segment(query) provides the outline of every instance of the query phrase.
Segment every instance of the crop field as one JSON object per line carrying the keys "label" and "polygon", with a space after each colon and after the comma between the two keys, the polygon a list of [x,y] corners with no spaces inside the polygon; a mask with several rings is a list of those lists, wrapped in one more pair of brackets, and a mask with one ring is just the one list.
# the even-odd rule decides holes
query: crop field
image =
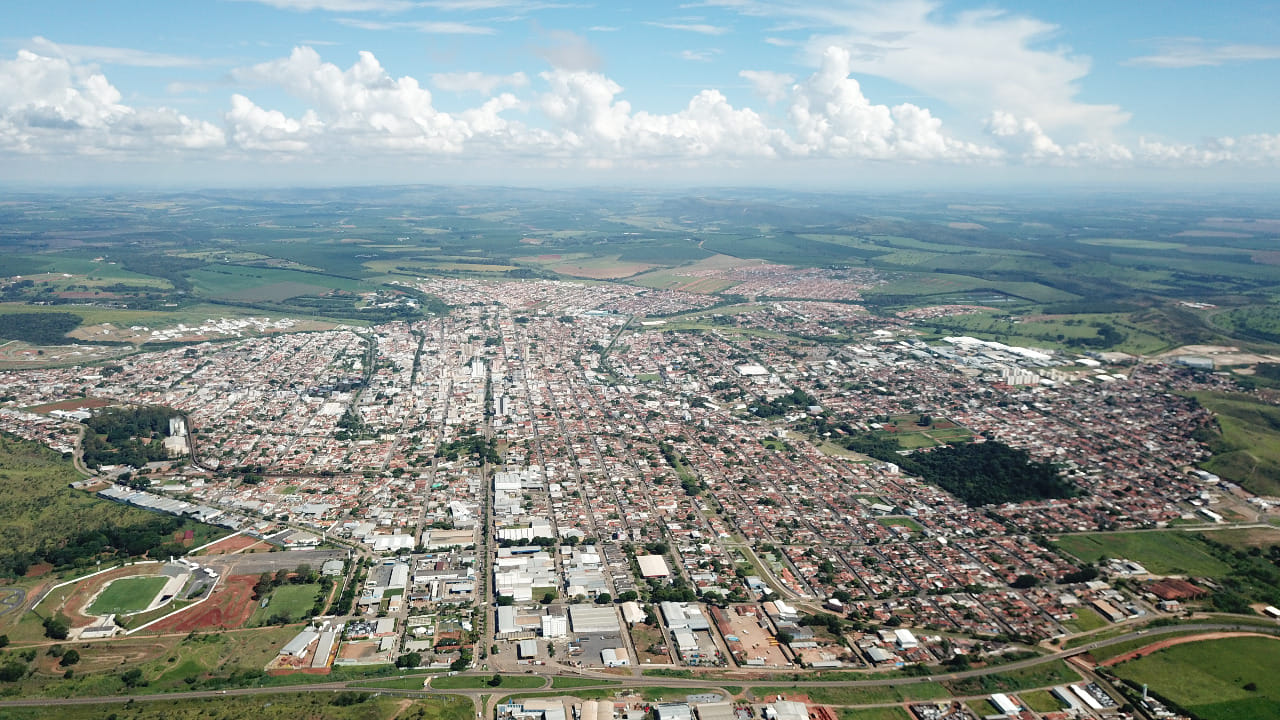
{"label": "crop field", "polygon": [[1216,530],[1206,530],[1202,533],[1209,539],[1240,549],[1255,548],[1266,549],[1273,545],[1280,545],[1280,528],[1258,528],[1243,528]]}
{"label": "crop field", "polygon": [[1248,637],[1212,640],[1169,647],[1140,658],[1122,663],[1113,668],[1116,675],[1139,685],[1146,684],[1155,692],[1185,708],[1204,720],[1253,720],[1257,718],[1280,717],[1280,676],[1275,671],[1280,665],[1280,642],[1272,638]]}
{"label": "crop field", "polygon": [[169,579],[163,576],[147,576],[145,577],[126,577],[115,580],[105,587],[89,606],[88,612],[95,615],[118,614],[131,614],[146,609]]}
{"label": "crop field", "polygon": [[1210,555],[1199,541],[1189,535],[1175,531],[1094,533],[1061,536],[1054,542],[1057,546],[1084,562],[1093,562],[1104,556],[1111,559],[1124,558],[1142,564],[1150,573],[1161,575],[1186,575],[1204,577],[1225,577],[1231,570],[1228,566]]}

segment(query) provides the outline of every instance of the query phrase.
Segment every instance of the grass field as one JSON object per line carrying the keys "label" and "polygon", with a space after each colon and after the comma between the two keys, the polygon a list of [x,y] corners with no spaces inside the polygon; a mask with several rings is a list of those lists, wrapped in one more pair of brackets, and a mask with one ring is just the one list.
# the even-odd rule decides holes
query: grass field
{"label": "grass field", "polygon": [[1211,540],[1242,549],[1256,547],[1265,549],[1273,545],[1280,545],[1280,528],[1238,528],[1236,529],[1212,530],[1203,531],[1204,535]]}
{"label": "grass field", "polygon": [[69,483],[80,479],[71,462],[44,447],[8,436],[0,436],[0,498],[0,521],[5,541],[0,547],[0,562],[17,553],[25,553],[52,547],[79,533],[109,526],[134,527],[155,519],[154,514],[97,498],[69,487]]}
{"label": "grass field", "polygon": [[1231,638],[1174,646],[1116,666],[1114,670],[1118,677],[1140,684],[1147,684],[1155,692],[1194,713],[1203,720],[1248,720],[1280,717],[1280,643],[1272,638]]}
{"label": "grass field", "polygon": [[[296,718],[324,718],[328,720],[389,720],[393,718],[428,720],[465,720],[473,714],[471,701],[447,698],[416,700],[402,710],[400,699],[382,697],[358,696],[359,702],[346,706],[336,705],[337,695],[325,693],[289,693],[246,697],[226,697],[134,703],[127,707],[122,703],[70,706],[59,709],[57,715],[62,720],[98,720],[109,717],[127,717],[131,720],[195,720],[205,718],[235,718],[252,717],[258,720],[292,720]],[[6,708],[2,716],[7,720],[33,720],[50,716],[48,707]]]}
{"label": "grass field", "polygon": [[286,614],[294,621],[303,620],[307,618],[320,588],[319,584],[309,583],[296,585],[290,584],[281,585],[270,593],[268,606],[257,608],[249,621],[249,627],[265,625],[272,616]]}
{"label": "grass field", "polygon": [[1062,705],[1049,691],[1043,690],[1037,690],[1018,694],[1018,697],[1031,709],[1040,713],[1056,712],[1062,709]]}
{"label": "grass field", "polygon": [[1076,632],[1086,632],[1106,626],[1108,623],[1104,618],[1091,608],[1083,605],[1074,608],[1076,619],[1063,623],[1067,628]]}
{"label": "grass field", "polygon": [[89,612],[96,615],[115,614],[129,614],[139,612],[148,606],[167,582],[168,578],[164,576],[148,576],[122,578],[111,582],[90,605]]}
{"label": "grass field", "polygon": [[551,688],[570,688],[593,687],[617,685],[618,683],[611,681],[587,678],[565,677],[556,676],[552,680]]}
{"label": "grass field", "polygon": [[1061,536],[1056,543],[1058,547],[1085,562],[1093,562],[1104,556],[1108,558],[1124,558],[1140,563],[1153,574],[1168,575],[1186,575],[1206,577],[1224,577],[1231,571],[1228,566],[1210,555],[1196,539],[1176,531],[1155,532],[1097,533]]}
{"label": "grass field", "polygon": [[1063,661],[1059,660],[1054,662],[1022,669],[946,682],[946,687],[957,695],[978,695],[999,692],[1013,692],[1079,681],[1080,676]]}
{"label": "grass field", "polygon": [[837,705],[858,705],[901,702],[911,700],[930,700],[950,697],[950,693],[940,683],[921,683],[898,686],[846,687],[811,687],[800,689],[793,687],[756,687],[751,691],[757,696],[806,694],[813,702]]}
{"label": "grass field", "polygon": [[1222,434],[1210,445],[1215,454],[1202,467],[1259,494],[1268,495],[1280,495],[1280,408],[1261,402],[1248,395],[1236,393],[1202,392],[1191,395],[1205,408],[1215,413]]}
{"label": "grass field", "polygon": [[[432,679],[432,687],[438,689],[481,689],[492,687],[489,683],[493,675],[457,675],[453,676],[436,677]],[[530,675],[502,675],[502,684],[495,687],[521,689],[541,688],[545,683],[543,676]]]}

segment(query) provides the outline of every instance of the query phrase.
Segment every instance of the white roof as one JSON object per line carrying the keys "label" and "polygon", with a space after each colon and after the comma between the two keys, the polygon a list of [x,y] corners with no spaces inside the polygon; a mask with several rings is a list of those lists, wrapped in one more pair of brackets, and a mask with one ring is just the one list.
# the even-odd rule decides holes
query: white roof
{"label": "white roof", "polygon": [[647,578],[652,577],[670,577],[670,572],[663,556],[661,555],[645,555],[637,557],[637,562],[640,568],[642,576]]}

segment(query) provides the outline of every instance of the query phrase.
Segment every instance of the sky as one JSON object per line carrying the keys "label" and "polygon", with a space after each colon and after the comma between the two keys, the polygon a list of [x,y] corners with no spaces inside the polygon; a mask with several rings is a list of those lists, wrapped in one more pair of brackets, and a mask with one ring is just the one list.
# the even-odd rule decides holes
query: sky
{"label": "sky", "polygon": [[829,189],[1053,185],[1225,187],[1280,184],[1280,13],[1275,2],[1154,0],[1043,2],[912,0],[718,0],[631,3],[606,0],[131,0],[126,2],[48,0],[6,4],[0,37],[0,182],[8,187],[115,185],[168,187],[414,183],[477,183],[557,186],[726,184]]}

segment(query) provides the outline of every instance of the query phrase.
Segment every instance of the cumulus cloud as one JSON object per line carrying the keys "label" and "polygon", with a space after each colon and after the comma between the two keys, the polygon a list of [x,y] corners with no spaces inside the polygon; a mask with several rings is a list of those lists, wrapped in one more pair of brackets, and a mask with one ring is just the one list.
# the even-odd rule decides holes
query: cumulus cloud
{"label": "cumulus cloud", "polygon": [[431,93],[411,77],[391,78],[371,52],[360,52],[358,61],[345,71],[330,63],[323,62],[316,51],[308,47],[294,48],[289,57],[234,71],[232,77],[239,81],[276,86],[307,103],[329,134],[354,144],[395,149],[420,149],[441,152],[458,152],[469,133],[464,124],[433,107]]}
{"label": "cumulus cloud", "polygon": [[494,90],[499,86],[524,87],[530,82],[524,72],[518,72],[506,75],[495,75],[476,72],[460,72],[458,73],[438,73],[431,76],[432,85],[443,91],[459,93],[475,92],[484,95],[492,95]]}
{"label": "cumulus cloud", "polygon": [[874,104],[862,93],[860,85],[850,74],[851,54],[843,48],[831,47],[824,54],[819,70],[806,80],[793,88],[788,113],[794,129],[797,151],[806,155],[884,159],[898,158],[917,160],[935,159],[964,160],[994,157],[998,152],[985,147],[953,139],[942,132],[940,120],[932,116],[929,110],[910,104],[902,104],[892,107]]}
{"label": "cumulus cloud", "polygon": [[210,123],[193,119],[169,108],[135,108],[122,103],[122,94],[96,69],[74,63],[65,57],[52,57],[21,49],[14,59],[0,61],[0,143],[12,150],[29,153],[58,152],[97,154],[138,150],[152,152],[157,149],[204,149],[222,146],[226,141],[221,129]]}
{"label": "cumulus cloud", "polygon": [[1044,127],[1096,139],[1106,139],[1114,129],[1126,123],[1130,115],[1114,104],[1089,104],[1078,99],[1080,81],[1088,75],[1091,61],[1060,44],[1048,45],[1059,28],[1051,23],[993,8],[944,13],[938,0],[866,0],[838,4],[812,3],[799,0],[706,0],[705,4],[724,7],[749,16],[778,18],[788,23],[788,29],[808,29],[807,53],[812,63],[819,66],[828,47],[837,46],[851,52],[850,71],[891,79],[980,117],[997,108],[1037,120]]}

